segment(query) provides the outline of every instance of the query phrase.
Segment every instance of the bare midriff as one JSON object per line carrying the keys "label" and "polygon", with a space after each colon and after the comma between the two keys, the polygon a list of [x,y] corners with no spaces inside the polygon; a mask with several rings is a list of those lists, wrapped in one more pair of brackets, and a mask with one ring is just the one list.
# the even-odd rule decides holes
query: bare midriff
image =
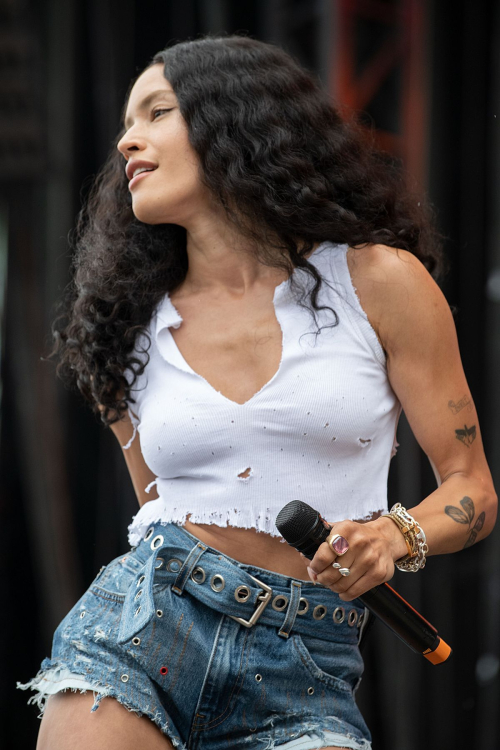
{"label": "bare midriff", "polygon": [[[231,527],[221,527],[214,525],[196,524],[186,521],[184,528],[203,542],[230,557],[242,563],[257,566],[287,576],[301,580],[310,581],[306,568],[306,560],[300,556],[299,552],[279,539],[268,534],[251,529]],[[376,513],[370,520],[374,520],[380,514]]]}

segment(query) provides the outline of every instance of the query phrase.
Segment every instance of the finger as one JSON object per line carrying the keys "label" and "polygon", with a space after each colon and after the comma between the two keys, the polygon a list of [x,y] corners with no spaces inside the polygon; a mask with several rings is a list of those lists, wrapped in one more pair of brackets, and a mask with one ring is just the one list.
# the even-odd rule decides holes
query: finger
{"label": "finger", "polygon": [[337,559],[337,555],[332,551],[327,542],[323,542],[319,547],[309,565],[312,571],[318,575],[320,573],[331,566],[333,562]]}
{"label": "finger", "polygon": [[333,563],[331,563],[330,568],[325,569],[323,572],[325,574],[332,571],[336,574],[334,579],[337,580],[341,577],[347,577],[351,574],[349,572],[347,576],[340,574],[339,570],[347,570],[352,571],[352,568],[355,563],[357,558],[359,560],[351,550],[344,556],[336,557]]}
{"label": "finger", "polygon": [[307,567],[307,571],[310,579],[313,583],[316,583],[317,581],[317,577],[310,567]]}
{"label": "finger", "polygon": [[362,595],[371,589],[380,584],[391,579],[395,572],[381,566],[374,566],[368,570],[362,575],[352,582],[348,588],[341,592],[337,592],[343,601],[351,601]]}
{"label": "finger", "polygon": [[342,570],[349,570],[349,574],[345,575],[341,574],[338,569],[331,567],[326,569],[321,573],[316,576],[316,580],[323,585],[338,593],[346,591],[352,584],[356,580],[365,573],[365,567],[356,564],[355,559],[351,558],[350,564],[342,562]]}
{"label": "finger", "polygon": [[[344,521],[334,526],[329,534],[328,539],[333,539],[337,536],[341,538],[338,544],[341,551],[349,548],[349,546],[355,539],[356,534],[359,534],[359,525],[351,521]],[[334,548],[333,550],[326,540],[318,548],[311,562],[310,566],[314,572],[318,574],[331,565],[339,557]],[[347,554],[347,549],[341,557]],[[343,559],[337,561],[343,563]]]}

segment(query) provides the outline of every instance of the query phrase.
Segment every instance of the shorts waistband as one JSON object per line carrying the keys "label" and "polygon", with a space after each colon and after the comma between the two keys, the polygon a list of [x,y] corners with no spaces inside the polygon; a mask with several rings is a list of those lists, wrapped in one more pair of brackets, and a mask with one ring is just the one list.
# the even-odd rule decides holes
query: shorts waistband
{"label": "shorts waistband", "polygon": [[148,624],[152,617],[158,614],[153,595],[153,584],[169,585],[174,593],[181,596],[186,592],[208,606],[232,618],[245,627],[254,627],[257,623],[274,627],[280,637],[288,638],[292,631],[337,642],[357,644],[364,615],[364,607],[358,601],[344,602],[333,592],[322,586],[295,579],[257,567],[240,563],[205,544],[180,526],[157,523],[149,528],[141,542],[133,549],[133,555],[142,564],[131,584],[125,600],[117,642],[123,643],[133,637]]}

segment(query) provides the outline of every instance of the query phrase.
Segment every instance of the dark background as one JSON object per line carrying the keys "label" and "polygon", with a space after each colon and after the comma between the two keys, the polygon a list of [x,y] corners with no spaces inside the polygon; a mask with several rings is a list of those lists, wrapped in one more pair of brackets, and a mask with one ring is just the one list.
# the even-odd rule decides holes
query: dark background
{"label": "dark background", "polygon": [[[454,308],[464,366],[479,413],[486,452],[498,488],[500,421],[500,313],[500,4],[470,0],[252,0],[0,0],[0,313],[1,317],[0,500],[2,611],[0,618],[0,742],[3,749],[34,748],[39,723],[36,706],[25,706],[30,693],[15,690],[15,683],[33,678],[43,657],[49,656],[53,629],[90,583],[100,566],[127,549],[126,528],[138,507],[121,453],[111,432],[103,429],[80,398],[63,390],[54,375],[54,365],[40,360],[48,350],[53,307],[67,281],[70,256],[68,237],[90,179],[105,158],[118,128],[120,110],[129,81],[168,43],[211,31],[239,32],[278,43],[318,74],[336,101],[362,112],[361,120],[374,126],[379,144],[402,160],[415,183],[427,189],[436,211],[451,269],[441,285]],[[425,570],[416,575],[397,573],[393,585],[433,623],[455,652],[447,664],[431,667],[377,622],[365,645],[366,673],[358,694],[359,704],[372,731],[375,750],[500,748],[499,709],[500,557],[498,528],[484,543],[455,555],[431,558]],[[413,507],[435,487],[428,463],[402,419],[399,431],[400,448],[390,470],[390,501]]]}

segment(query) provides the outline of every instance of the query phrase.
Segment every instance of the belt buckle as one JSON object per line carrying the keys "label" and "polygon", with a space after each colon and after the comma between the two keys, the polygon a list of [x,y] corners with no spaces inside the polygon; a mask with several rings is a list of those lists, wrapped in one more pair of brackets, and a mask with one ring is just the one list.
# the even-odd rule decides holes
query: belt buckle
{"label": "belt buckle", "polygon": [[247,628],[251,628],[257,622],[270,600],[272,595],[272,588],[262,582],[249,574],[246,574],[264,591],[256,599],[261,601],[255,610],[249,620],[239,617],[229,615],[231,618]]}

